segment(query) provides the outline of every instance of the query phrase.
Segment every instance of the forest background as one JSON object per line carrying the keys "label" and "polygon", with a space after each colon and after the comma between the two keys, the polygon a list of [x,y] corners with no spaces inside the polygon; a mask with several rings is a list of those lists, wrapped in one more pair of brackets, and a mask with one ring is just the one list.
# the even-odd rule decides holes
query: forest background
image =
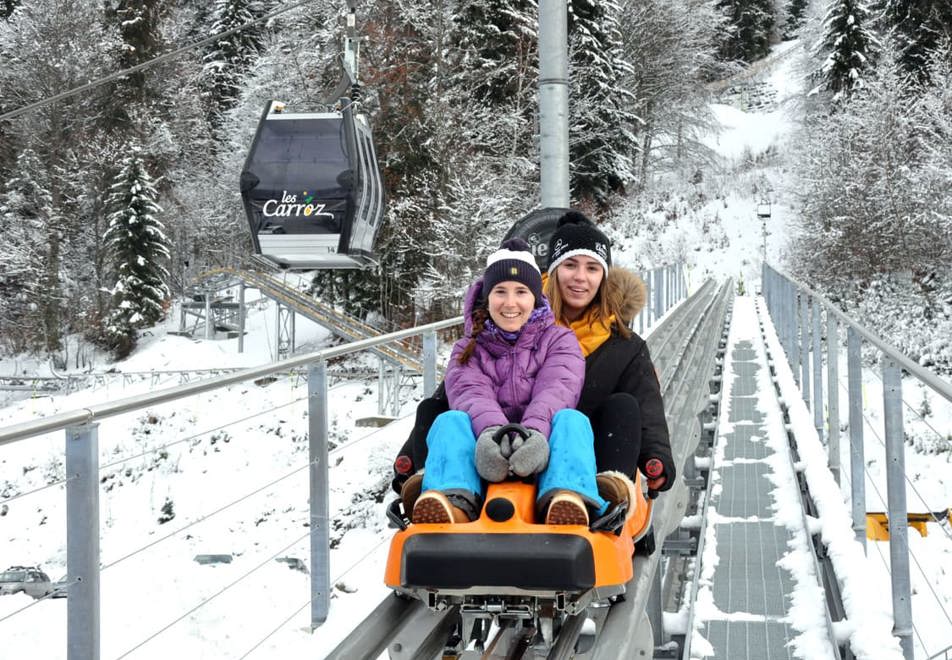
{"label": "forest background", "polygon": [[[825,293],[922,363],[952,373],[952,72],[952,5],[943,0],[642,0],[569,0],[571,201],[618,234],[661,234],[659,223],[673,225],[742,184],[754,198],[769,194],[766,178],[742,175],[768,165],[781,172],[795,212],[782,265]],[[82,366],[84,348],[64,341],[69,336],[127,355],[141,330],[162,317],[170,300],[203,271],[247,265],[252,247],[238,192],[238,175],[264,104],[278,98],[295,111],[321,110],[340,75],[343,3],[258,0],[1,0],[0,16],[0,353],[47,353],[59,366]],[[368,0],[359,4],[361,106],[371,119],[388,198],[386,221],[379,237],[379,269],[325,272],[314,278],[312,292],[356,314],[400,327],[458,313],[459,294],[508,227],[537,205],[537,5],[531,0]],[[794,109],[800,127],[792,148],[746,154],[739,163],[722,163],[701,139],[715,128],[710,103],[732,76],[741,75],[782,40],[795,38],[808,46],[803,68],[811,90]],[[136,73],[6,119],[3,115],[263,17],[255,24]],[[692,245],[672,240],[635,268],[690,258]]]}

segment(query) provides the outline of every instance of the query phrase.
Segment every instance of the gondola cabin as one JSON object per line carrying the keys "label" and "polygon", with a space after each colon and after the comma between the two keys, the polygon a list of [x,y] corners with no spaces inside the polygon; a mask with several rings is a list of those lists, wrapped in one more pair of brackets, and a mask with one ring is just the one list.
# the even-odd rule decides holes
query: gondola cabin
{"label": "gondola cabin", "polygon": [[240,189],[256,253],[280,267],[294,269],[363,268],[374,264],[373,244],[381,223],[384,204],[383,188],[369,125],[364,117],[355,113],[349,103],[340,111],[316,113],[286,113],[282,104],[270,101],[260,121],[240,178]]}

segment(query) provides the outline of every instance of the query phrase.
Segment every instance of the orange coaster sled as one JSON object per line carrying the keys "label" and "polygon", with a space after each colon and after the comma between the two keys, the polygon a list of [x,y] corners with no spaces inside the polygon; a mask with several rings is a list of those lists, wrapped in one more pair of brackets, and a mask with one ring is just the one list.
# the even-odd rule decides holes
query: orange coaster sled
{"label": "orange coaster sled", "polygon": [[594,531],[582,525],[547,525],[536,521],[534,485],[516,481],[490,484],[480,518],[470,523],[440,524],[409,524],[395,534],[391,542],[385,577],[387,586],[435,604],[437,599],[483,595],[522,595],[556,599],[564,603],[577,599],[580,593],[591,592],[598,596],[623,593],[625,584],[633,577],[632,562],[635,542],[649,530],[652,504],[642,496],[641,477],[637,475],[635,511],[616,531]]}

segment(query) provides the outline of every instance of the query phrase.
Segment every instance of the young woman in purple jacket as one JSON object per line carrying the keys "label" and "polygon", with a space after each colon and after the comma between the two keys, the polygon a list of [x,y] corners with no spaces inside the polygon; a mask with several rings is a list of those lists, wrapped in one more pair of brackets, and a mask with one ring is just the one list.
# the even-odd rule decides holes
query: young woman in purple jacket
{"label": "young woman in purple jacket", "polygon": [[[649,489],[667,491],[675,481],[676,473],[658,378],[645,341],[627,328],[646,303],[646,287],[639,277],[629,270],[612,265],[609,239],[587,218],[578,212],[568,212],[561,218],[549,244],[550,263],[544,288],[558,324],[572,330],[585,358],[585,381],[576,408],[587,416],[594,431],[597,480],[600,495],[612,504],[633,498],[635,472],[640,469],[648,478]],[[419,403],[414,428],[395,460],[393,487],[408,507],[420,492],[419,476],[412,476],[423,466],[427,456],[426,436],[435,418],[448,409],[445,387],[441,385],[435,393]]]}
{"label": "young woman in purple jacket", "polygon": [[[548,524],[589,524],[588,509],[601,514],[608,506],[597,491],[593,432],[587,416],[575,410],[583,385],[585,364],[576,336],[570,329],[556,325],[552,311],[542,292],[542,276],[526,243],[520,239],[511,239],[488,258],[485,274],[470,287],[465,300],[465,336],[454,345],[445,378],[445,391],[450,410],[437,416],[426,438],[427,452],[420,496],[413,502],[411,519],[416,523],[464,522],[477,518],[482,505],[483,482],[499,482],[512,475],[522,477],[537,475],[539,512]],[[522,424],[530,433],[527,438],[497,438],[500,427],[513,422]]]}

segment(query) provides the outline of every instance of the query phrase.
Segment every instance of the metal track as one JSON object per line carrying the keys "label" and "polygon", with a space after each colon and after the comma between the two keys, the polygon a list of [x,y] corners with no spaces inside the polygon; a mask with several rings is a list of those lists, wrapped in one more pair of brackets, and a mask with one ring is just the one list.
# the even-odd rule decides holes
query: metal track
{"label": "metal track", "polygon": [[[714,370],[715,354],[729,302],[730,283],[719,286],[709,280],[693,295],[673,311],[648,339],[649,349],[658,368],[672,437],[672,450],[679,470],[699,442],[700,426],[697,415],[708,404],[707,384]],[[609,606],[599,603],[580,615],[566,618],[551,648],[545,656],[549,660],[566,660],[570,658],[616,659],[622,657],[651,657],[654,646],[652,628],[645,613],[645,606],[658,569],[661,551],[648,556],[635,556],[634,561],[635,578],[628,584],[625,597]],[[448,635],[452,633],[459,615],[456,607],[433,613],[420,602],[390,595],[381,602],[327,658],[335,660],[376,659],[386,648],[392,660],[441,658]],[[688,491],[680,478],[671,490],[656,501],[653,526],[659,544],[678,524],[687,505]],[[539,657],[534,649],[526,644],[520,629],[501,629],[485,651],[464,651],[463,658],[507,658],[529,660]],[[586,617],[595,621],[596,637],[587,651],[575,651]]]}
{"label": "metal track", "polygon": [[[337,310],[330,306],[287,285],[280,280],[266,273],[248,270],[232,270],[224,269],[204,274],[203,279],[213,280],[224,275],[242,281],[247,285],[257,289],[264,295],[292,309],[297,313],[330,330],[335,334],[350,342],[378,336],[383,334],[380,330],[350,315]],[[388,361],[414,372],[422,373],[422,364],[419,357],[419,351],[406,342],[395,342],[386,346],[376,347],[373,351]]]}

